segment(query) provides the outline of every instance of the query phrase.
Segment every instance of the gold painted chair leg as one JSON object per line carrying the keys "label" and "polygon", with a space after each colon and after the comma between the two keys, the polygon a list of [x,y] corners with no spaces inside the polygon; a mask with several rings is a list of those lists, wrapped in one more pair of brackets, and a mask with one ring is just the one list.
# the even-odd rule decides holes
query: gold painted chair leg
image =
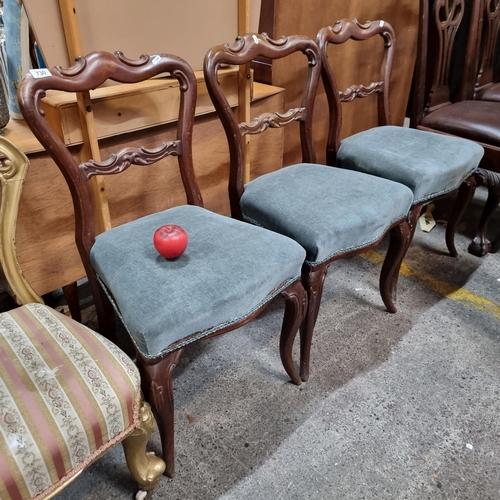
{"label": "gold painted chair leg", "polygon": [[147,452],[146,447],[147,443],[155,428],[155,421],[150,407],[148,403],[143,401],[139,413],[139,426],[129,435],[122,442],[128,467],[132,475],[139,485],[140,490],[135,498],[142,499],[147,496],[147,492],[153,489],[158,483],[165,469],[165,462],[160,458],[155,456],[154,452]]}

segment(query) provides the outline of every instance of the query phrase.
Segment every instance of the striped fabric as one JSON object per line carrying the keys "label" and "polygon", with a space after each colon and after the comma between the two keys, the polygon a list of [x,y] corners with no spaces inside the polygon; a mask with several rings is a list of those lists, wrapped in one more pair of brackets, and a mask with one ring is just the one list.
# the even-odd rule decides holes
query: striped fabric
{"label": "striped fabric", "polygon": [[0,315],[0,500],[41,499],[70,478],[120,440],[137,425],[140,385],[139,373],[131,360],[111,342],[82,325],[42,304],[29,304]]}

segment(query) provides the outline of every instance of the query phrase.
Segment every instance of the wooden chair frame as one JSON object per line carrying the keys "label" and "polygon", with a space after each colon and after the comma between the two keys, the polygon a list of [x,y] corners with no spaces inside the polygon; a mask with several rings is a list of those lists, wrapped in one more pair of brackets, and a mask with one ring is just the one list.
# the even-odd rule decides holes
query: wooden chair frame
{"label": "wooden chair frame", "polygon": [[[230,156],[230,164],[229,193],[232,217],[243,220],[243,214],[240,205],[240,200],[244,191],[243,174],[244,156],[243,139],[246,134],[258,134],[270,128],[279,128],[294,122],[299,122],[303,163],[316,163],[316,156],[312,134],[313,113],[312,112],[322,67],[319,49],[315,42],[304,36],[291,36],[273,40],[266,33],[258,34],[250,33],[237,38],[233,45],[220,45],[212,48],[205,57],[204,72],[207,88],[224,127],[228,141]],[[217,78],[217,71],[222,64],[237,65],[241,66],[253,60],[272,60],[282,58],[301,51],[306,56],[309,68],[300,107],[288,110],[284,113],[265,113],[255,118],[249,123],[238,123],[231,109]],[[325,278],[329,267],[333,261],[358,254],[377,245],[384,237],[380,239],[367,246],[337,255],[320,264],[312,265],[305,262],[302,271],[302,282],[308,294],[308,304],[306,316],[300,330],[301,338],[301,356],[300,375],[303,382],[309,379],[310,351],[314,327],[318,315]],[[396,312],[395,304],[397,277],[407,246],[406,242],[410,234],[409,223],[406,219],[393,223],[388,230],[391,235],[390,246],[382,268],[380,279],[380,290],[383,301],[389,312]]]}
{"label": "wooden chair frame", "polygon": [[[340,145],[342,121],[342,103],[351,102],[357,98],[366,98],[376,93],[378,105],[378,126],[391,125],[391,119],[389,102],[390,78],[395,52],[395,34],[391,25],[383,20],[369,21],[363,25],[355,19],[343,19],[336,22],[333,27],[323,28],[318,34],[318,42],[323,58],[323,66],[322,77],[329,105],[331,119],[327,144],[327,164],[336,166],[337,160],[337,155]],[[328,61],[328,44],[341,44],[349,40],[360,41],[365,41],[377,35],[383,39],[384,48],[379,80],[365,85],[354,84],[344,91],[339,90],[331,67]],[[446,243],[451,256],[458,256],[454,241],[456,229],[474,192],[475,186],[475,177],[473,175],[464,181],[459,189],[412,205],[408,218],[410,233],[407,243],[408,247],[413,238],[417,225],[418,219],[427,204],[433,201],[447,197],[459,191],[459,198],[449,219],[446,229]]]}
{"label": "wooden chair frame", "polygon": [[[118,52],[114,55],[103,52],[98,52],[77,59],[75,65],[65,71],[59,67],[52,69],[52,76],[36,80],[30,77],[22,82],[19,91],[19,99],[22,112],[35,135],[51,155],[66,179],[72,195],[75,214],[75,240],[89,280],[97,310],[100,330],[110,337],[114,336],[114,312],[106,293],[100,285],[90,261],[90,252],[95,241],[91,197],[87,182],[92,176],[116,174],[125,170],[131,165],[148,165],[168,156],[177,157],[188,204],[203,207],[203,202],[194,173],[192,155],[192,137],[197,87],[193,71],[185,61],[175,56],[163,54],[152,56],[143,55],[139,60],[130,60]],[[126,148],[100,162],[90,160],[79,165],[45,120],[39,107],[39,101],[48,89],[79,92],[98,87],[110,78],[121,83],[136,83],[163,73],[169,73],[180,82],[180,101],[176,140],[167,142],[154,149],[138,148]],[[184,349],[185,344],[200,337],[199,332],[194,332],[191,336],[181,340],[157,357],[147,358],[136,349],[137,360],[141,375],[143,390],[155,413],[160,431],[167,476],[174,477],[174,408],[172,374]],[[292,349],[295,336],[306,310],[306,293],[298,280],[280,292],[285,299],[285,312],[280,341],[280,355],[286,371],[295,384],[300,384],[301,380],[295,369],[292,356]],[[268,306],[268,302],[240,321],[202,337],[209,338],[231,331],[245,324],[260,314]]]}

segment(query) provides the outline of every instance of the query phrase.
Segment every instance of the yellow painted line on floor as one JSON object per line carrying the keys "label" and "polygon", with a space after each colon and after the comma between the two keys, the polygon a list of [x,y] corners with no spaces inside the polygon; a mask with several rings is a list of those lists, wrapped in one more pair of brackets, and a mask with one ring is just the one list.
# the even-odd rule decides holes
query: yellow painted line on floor
{"label": "yellow painted line on floor", "polygon": [[[472,307],[478,311],[482,311],[489,314],[500,322],[500,304],[477,295],[455,284],[449,283],[438,279],[432,275],[419,270],[408,265],[403,262],[400,271],[400,275],[422,283],[430,289],[439,294],[449,299],[454,300],[468,307]],[[360,256],[373,264],[380,266],[382,265],[385,257],[384,253],[372,250],[362,253]]]}

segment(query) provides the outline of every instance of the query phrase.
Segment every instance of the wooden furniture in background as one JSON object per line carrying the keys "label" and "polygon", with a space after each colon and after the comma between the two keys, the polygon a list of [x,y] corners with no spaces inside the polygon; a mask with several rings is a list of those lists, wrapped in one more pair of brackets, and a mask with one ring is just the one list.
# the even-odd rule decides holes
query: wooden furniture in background
{"label": "wooden furniture in background", "polygon": [[[384,19],[393,26],[398,40],[391,83],[392,91],[390,106],[392,110],[393,123],[398,126],[403,124],[412,78],[416,54],[418,28],[419,0],[348,0],[262,0],[259,32],[265,32],[273,39],[294,34],[302,34],[314,39],[318,31],[323,27],[332,25],[340,18],[355,18],[362,22],[373,19]],[[264,58],[253,64],[255,71],[255,80],[282,87],[286,89],[285,109],[297,107],[300,102],[305,73],[300,64],[300,59],[294,57],[289,61],[269,61]],[[330,51],[330,60],[334,69],[339,75],[339,86],[344,89],[353,81],[374,81],[378,76],[379,61],[373,61],[370,46],[363,50],[355,45],[342,46]],[[366,106],[355,103],[344,113],[343,137],[349,136],[364,129],[378,125],[377,108],[376,103]],[[324,162],[324,154],[328,128],[328,108],[324,92],[320,85],[314,113],[314,137],[320,161]],[[301,161],[300,145],[291,130],[285,130],[285,165]]]}
{"label": "wooden furniture in background", "polygon": [[[465,7],[465,0],[421,0],[421,19],[418,60],[416,65],[413,125],[422,130],[458,136],[475,141],[485,148],[485,153],[476,179],[479,183],[487,186],[489,193],[476,236],[469,246],[469,252],[482,257],[491,250],[491,244],[486,233],[491,215],[500,202],[500,109],[500,103],[468,99],[452,101],[450,87],[450,67],[455,41],[464,17]],[[464,68],[476,67],[475,53],[471,48],[475,43],[483,4],[480,0],[470,3],[469,38],[475,41],[467,45]],[[470,190],[466,196],[470,197],[474,193]],[[460,202],[466,204],[468,200],[464,199]],[[458,99],[463,96],[458,93]]]}

